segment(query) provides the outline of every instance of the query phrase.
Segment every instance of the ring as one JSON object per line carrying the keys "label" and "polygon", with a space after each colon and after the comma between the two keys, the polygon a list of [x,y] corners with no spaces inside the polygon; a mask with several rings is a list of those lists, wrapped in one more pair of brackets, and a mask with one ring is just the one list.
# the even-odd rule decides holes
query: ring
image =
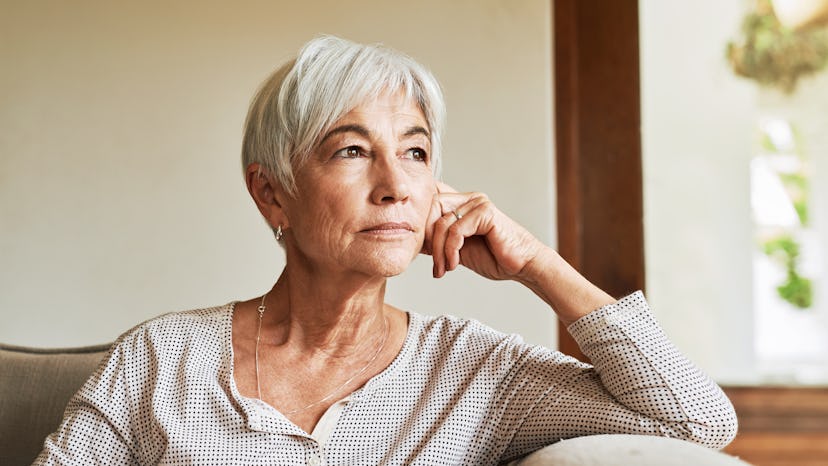
{"label": "ring", "polygon": [[456,211],[457,210],[452,210],[451,213],[455,216],[456,220],[458,220],[459,221],[463,216]]}

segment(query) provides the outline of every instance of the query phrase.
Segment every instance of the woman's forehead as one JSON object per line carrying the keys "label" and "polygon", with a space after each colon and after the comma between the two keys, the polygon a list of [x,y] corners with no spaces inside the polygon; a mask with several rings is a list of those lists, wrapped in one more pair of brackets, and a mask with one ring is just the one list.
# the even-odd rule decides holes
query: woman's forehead
{"label": "woman's forehead", "polygon": [[427,127],[427,119],[421,106],[415,98],[405,94],[402,90],[393,92],[384,92],[375,96],[370,96],[361,100],[348,111],[337,119],[332,126],[351,121],[378,118],[390,118],[403,121],[417,121],[422,126]]}

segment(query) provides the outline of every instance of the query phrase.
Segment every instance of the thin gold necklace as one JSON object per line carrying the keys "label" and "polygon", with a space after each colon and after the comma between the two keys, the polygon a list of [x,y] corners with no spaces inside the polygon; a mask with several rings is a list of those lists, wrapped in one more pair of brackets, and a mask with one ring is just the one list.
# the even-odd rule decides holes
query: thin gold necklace
{"label": "thin gold necklace", "polygon": [[[321,399],[303,407],[282,413],[288,415],[297,413],[309,409],[322,403],[328,400],[366,371],[375,361],[381,352],[387,340],[389,333],[389,326],[387,317],[384,317],[384,329],[382,341],[373,355],[366,365],[355,374],[331,392]],[[259,345],[261,333],[262,318],[266,309],[265,301],[269,292],[263,296],[260,304],[257,309],[258,315],[258,324],[255,351],[255,367],[258,399],[261,400],[261,391],[259,373]]]}

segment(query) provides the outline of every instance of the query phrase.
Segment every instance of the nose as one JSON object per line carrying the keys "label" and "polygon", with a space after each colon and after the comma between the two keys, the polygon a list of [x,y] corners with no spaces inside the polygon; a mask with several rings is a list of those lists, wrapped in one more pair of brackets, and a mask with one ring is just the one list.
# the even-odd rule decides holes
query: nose
{"label": "nose", "polygon": [[408,175],[403,166],[404,161],[400,160],[395,154],[391,154],[375,157],[372,167],[373,189],[371,195],[371,200],[376,204],[381,204],[402,202],[406,202],[410,195],[409,182]]}

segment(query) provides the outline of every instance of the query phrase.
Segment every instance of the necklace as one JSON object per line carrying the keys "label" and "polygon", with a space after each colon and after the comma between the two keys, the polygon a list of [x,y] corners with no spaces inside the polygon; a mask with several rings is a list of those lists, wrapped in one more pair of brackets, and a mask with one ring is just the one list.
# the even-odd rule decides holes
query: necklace
{"label": "necklace", "polygon": [[[384,317],[384,330],[382,340],[371,358],[366,365],[355,374],[321,399],[305,406],[297,409],[282,413],[288,415],[304,411],[320,404],[328,400],[366,371],[375,361],[381,352],[387,340],[389,333],[389,326],[387,317]],[[263,296],[260,304],[257,309],[258,315],[258,324],[255,349],[255,368],[258,400],[261,400],[261,391],[259,373],[259,345],[261,333],[262,318],[266,310],[265,300],[269,292]]]}

